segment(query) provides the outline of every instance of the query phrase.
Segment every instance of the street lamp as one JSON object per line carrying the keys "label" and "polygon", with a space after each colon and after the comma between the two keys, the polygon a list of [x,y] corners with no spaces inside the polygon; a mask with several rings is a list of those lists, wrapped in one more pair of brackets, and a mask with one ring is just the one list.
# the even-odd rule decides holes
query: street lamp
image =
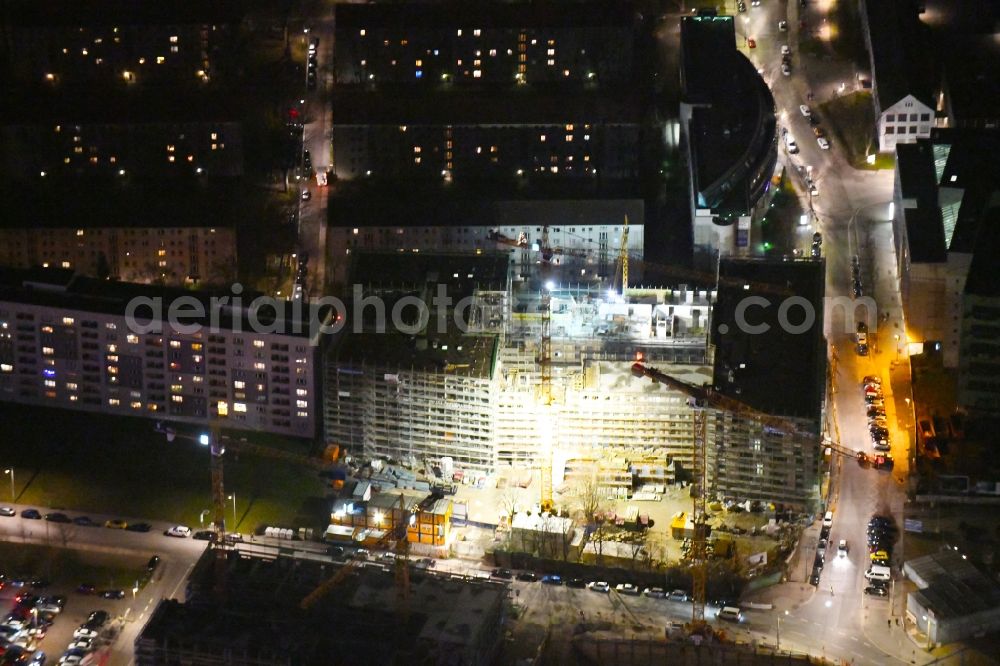
{"label": "street lamp", "polygon": [[233,529],[236,530],[237,519],[237,515],[236,496],[235,492],[230,495],[226,498],[231,500],[233,505]]}
{"label": "street lamp", "polygon": [[4,470],[4,473],[10,476],[11,488],[11,501],[13,502],[15,499],[15,489],[14,468],[11,467]]}
{"label": "street lamp", "polygon": [[[782,613],[777,616],[776,642],[776,650],[780,650],[780,625],[782,618]],[[789,610],[784,610],[783,615],[787,617],[789,614]]]}

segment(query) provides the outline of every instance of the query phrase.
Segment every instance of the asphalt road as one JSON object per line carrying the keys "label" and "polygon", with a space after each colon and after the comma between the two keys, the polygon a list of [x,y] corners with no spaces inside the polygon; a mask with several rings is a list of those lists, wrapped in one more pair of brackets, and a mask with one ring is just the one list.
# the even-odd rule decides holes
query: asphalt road
{"label": "asphalt road", "polygon": [[[117,601],[76,593],[76,587],[83,582],[91,582],[100,588],[101,581],[60,580],[58,572],[52,572],[53,585],[43,592],[67,596],[66,607],[39,646],[53,661],[65,650],[74,631],[92,610],[104,609],[114,618],[107,625],[117,634],[105,647],[109,666],[127,665],[133,662],[133,643],[161,597],[184,599],[184,584],[194,564],[205,549],[208,542],[168,537],[162,533],[171,525],[152,521],[150,533],[140,533],[102,527],[81,527],[20,518],[21,509],[35,508],[45,514],[49,508],[3,503],[18,510],[18,517],[0,517],[0,540],[15,543],[32,543],[121,556],[131,566],[143,564],[153,554],[160,555],[161,562],[149,584],[133,597],[131,590],[126,590],[126,598]],[[7,588],[0,592],[0,606],[12,606],[17,589]],[[102,524],[106,519],[119,517],[88,514],[93,520]],[[37,573],[6,571],[8,575]],[[65,511],[71,518],[82,514],[76,512]]]}

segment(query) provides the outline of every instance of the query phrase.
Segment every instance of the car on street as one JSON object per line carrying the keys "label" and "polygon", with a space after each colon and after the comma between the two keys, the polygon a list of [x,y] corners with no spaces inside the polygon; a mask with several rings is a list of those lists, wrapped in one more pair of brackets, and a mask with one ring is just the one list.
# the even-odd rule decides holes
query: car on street
{"label": "car on street", "polygon": [[147,571],[151,572],[156,570],[160,563],[160,557],[157,555],[152,555],[147,563]]}
{"label": "car on street", "polygon": [[10,507],[4,506],[0,508],[0,516],[7,517],[12,517],[16,516],[16,510]]}
{"label": "car on street", "polygon": [[644,596],[652,598],[659,598],[661,599],[666,598],[667,594],[663,588],[657,587],[649,587],[645,588],[643,592]]}
{"label": "car on street", "polygon": [[756,42],[754,38],[750,37],[747,41],[748,47],[752,49],[757,47],[756,46]]}
{"label": "car on street", "polygon": [[849,550],[849,546],[847,540],[841,539],[838,544],[838,549],[837,551],[838,557],[847,557]]}
{"label": "car on street", "polygon": [[41,514],[38,510],[34,509],[26,509],[21,511],[21,517],[27,519],[38,520],[42,518]]}
{"label": "car on street", "polygon": [[93,639],[84,638],[80,638],[75,640],[68,645],[68,649],[78,649],[83,651],[88,652],[92,651],[94,646],[93,643],[94,643]]}
{"label": "car on street", "polygon": [[87,655],[83,650],[75,649],[64,651],[57,663],[61,666],[77,666],[82,664],[84,659]]}
{"label": "car on street", "polygon": [[190,537],[192,532],[189,527],[181,525],[174,525],[167,529],[164,533],[167,536],[179,538],[185,538]]}
{"label": "car on street", "polygon": [[513,578],[513,572],[507,569],[497,568],[491,571],[491,577],[496,578],[504,579],[508,580]]}
{"label": "car on street", "polygon": [[817,143],[822,150],[830,150],[830,144],[828,140],[822,136],[817,137]]}
{"label": "car on street", "polygon": [[98,631],[94,628],[87,625],[83,625],[73,632],[73,639],[86,638],[96,638],[98,635]]}
{"label": "car on street", "polygon": [[784,61],[781,65],[781,71],[782,75],[787,76],[785,77],[791,76],[791,68],[789,64]]}
{"label": "car on street", "polygon": [[538,577],[536,573],[532,571],[520,571],[515,575],[516,580],[527,582],[534,582],[538,580]]}
{"label": "car on street", "polygon": [[76,589],[77,593],[91,595],[96,593],[96,587],[92,584],[86,583],[82,583]]}
{"label": "car on street", "polygon": [[778,27],[779,31],[784,32],[788,30],[787,20],[782,20],[778,22]]}
{"label": "car on street", "polygon": [[101,628],[110,618],[109,612],[102,610],[94,610],[88,616],[87,625],[93,628]]}
{"label": "car on street", "polygon": [[587,588],[595,592],[606,593],[610,592],[610,586],[608,582],[602,581],[592,581],[587,584]]}
{"label": "car on street", "polygon": [[814,569],[810,577],[809,582],[814,586],[819,586],[820,580],[821,570]]}
{"label": "car on street", "polygon": [[809,181],[807,185],[808,185],[808,191],[811,196],[818,196],[819,190],[817,184],[813,181]]}
{"label": "car on street", "polygon": [[71,523],[72,519],[64,513],[54,512],[45,514],[45,520],[50,522],[59,523]]}
{"label": "car on street", "polygon": [[865,594],[872,596],[882,597],[886,597],[888,594],[888,589],[884,586],[869,585],[864,590]]}
{"label": "car on street", "polygon": [[87,516],[78,516],[73,519],[73,523],[78,526],[89,527],[96,527],[100,525]]}
{"label": "car on street", "polygon": [[101,597],[105,599],[116,600],[123,599],[125,596],[125,591],[118,589],[109,589],[101,592]]}
{"label": "car on street", "polygon": [[672,601],[685,602],[689,600],[689,596],[685,590],[677,589],[671,591],[668,597],[668,599]]}
{"label": "car on street", "polygon": [[586,582],[584,579],[575,577],[567,579],[566,583],[565,583],[567,587],[581,589],[586,587]]}
{"label": "car on street", "polygon": [[880,377],[874,375],[864,376],[863,381],[864,384],[872,384],[881,385],[882,381]]}
{"label": "car on street", "polygon": [[737,8],[739,12],[744,13],[742,12],[746,12],[746,3],[741,0],[737,3]]}
{"label": "car on street", "polygon": [[139,523],[135,523],[129,524],[126,528],[128,531],[144,533],[149,532],[153,527],[148,523],[141,522]]}
{"label": "car on street", "polygon": [[26,662],[26,666],[44,666],[47,657],[45,652],[40,650],[36,650],[32,654],[30,659]]}
{"label": "car on street", "polygon": [[786,55],[791,55],[791,51],[790,47],[786,44],[785,44],[781,46],[781,53],[783,56]]}
{"label": "car on street", "polygon": [[803,104],[799,106],[800,113],[807,118],[811,116],[811,111],[808,105]]}
{"label": "car on street", "polygon": [[120,519],[110,519],[105,522],[105,528],[116,529],[125,529],[129,526],[126,520]]}
{"label": "car on street", "polygon": [[629,583],[623,583],[616,585],[615,589],[619,594],[623,594],[635,596],[640,594],[640,590],[636,585]]}
{"label": "car on street", "polygon": [[304,189],[301,194],[301,198],[303,201],[307,201],[311,200],[311,194],[310,190],[306,189]]}
{"label": "car on street", "polygon": [[210,530],[202,530],[195,532],[191,537],[196,540],[210,541],[214,540],[215,536],[214,532]]}
{"label": "car on street", "polygon": [[541,582],[548,585],[558,586],[563,585],[563,580],[561,576],[553,574],[547,574],[542,577]]}

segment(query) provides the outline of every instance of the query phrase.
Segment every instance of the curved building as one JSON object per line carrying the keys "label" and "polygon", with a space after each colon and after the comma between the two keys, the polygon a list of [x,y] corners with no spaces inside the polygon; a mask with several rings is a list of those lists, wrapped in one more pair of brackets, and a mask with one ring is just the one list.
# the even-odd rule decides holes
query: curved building
{"label": "curved building", "polygon": [[698,15],[681,18],[681,99],[680,112],[682,139],[687,151],[695,257],[749,253],[751,224],[766,206],[759,205],[770,184],[777,160],[775,104],[770,90],[748,58],[737,49],[733,16]]}

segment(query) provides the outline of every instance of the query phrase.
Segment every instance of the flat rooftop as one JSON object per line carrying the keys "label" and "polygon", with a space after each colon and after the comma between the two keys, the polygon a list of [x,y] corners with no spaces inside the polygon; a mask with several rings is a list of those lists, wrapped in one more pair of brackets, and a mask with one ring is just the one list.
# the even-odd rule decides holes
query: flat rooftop
{"label": "flat rooftop", "polygon": [[635,92],[626,86],[584,92],[578,85],[546,84],[544,92],[535,87],[520,89],[472,88],[464,86],[453,90],[428,90],[419,86],[393,86],[390,91],[370,90],[367,85],[339,85],[332,92],[333,126],[354,125],[497,125],[582,124],[591,123],[608,125],[623,124],[637,125],[642,120],[642,107]]}
{"label": "flat rooftop", "polygon": [[0,184],[0,196],[4,202],[4,214],[0,226],[7,228],[74,228],[78,229],[146,227],[235,227],[243,218],[245,186],[235,179],[211,178],[206,182],[187,178],[144,180],[135,176],[129,177],[127,186],[113,176],[105,178],[76,177],[59,180],[53,178],[26,182]]}
{"label": "flat rooftop", "polygon": [[430,285],[444,284],[448,286],[448,293],[454,298],[470,295],[477,291],[506,291],[509,279],[509,258],[506,253],[496,252],[453,254],[437,254],[430,252],[411,253],[358,251],[353,253],[349,272],[351,284],[358,284],[376,291],[392,289],[418,290]]}
{"label": "flat rooftop", "polygon": [[865,0],[861,4],[871,38],[865,41],[870,44],[874,83],[879,107],[884,110],[910,94],[934,109],[930,83],[932,79],[928,53],[930,49],[929,32],[919,19],[917,3],[913,0]]}
{"label": "flat rooftop", "polygon": [[[172,303],[185,298],[180,323],[185,325],[198,324],[209,327],[212,323],[213,299],[226,297],[233,299],[233,293],[222,290],[192,290],[147,284],[117,282],[80,276],[70,270],[37,268],[29,269],[0,268],[0,301],[28,304],[71,311],[120,316],[132,315],[138,324],[148,323],[153,315],[150,303],[160,303],[159,312],[152,321],[166,320]],[[306,303],[269,299],[260,303],[254,311],[248,308],[261,293],[241,292],[244,307],[239,310],[218,306],[217,322],[222,329],[230,329],[238,325],[245,331],[253,331],[256,324],[270,332],[305,337],[310,335],[309,321],[322,319],[329,310],[329,306],[317,307]],[[187,316],[199,302],[205,316]],[[162,321],[164,333],[168,334],[173,329],[167,321]],[[129,310],[132,303],[141,303],[133,311]],[[251,310],[255,315],[255,320],[250,317]]]}
{"label": "flat rooftop", "polygon": [[239,120],[245,113],[243,97],[211,88],[203,89],[188,80],[194,81],[194,72],[178,83],[191,84],[186,89],[183,85],[165,87],[141,86],[125,89],[118,85],[98,86],[94,84],[75,85],[65,84],[56,88],[27,85],[19,87],[16,95],[7,96],[0,104],[0,125],[49,125],[53,123],[104,125],[120,126],[192,123],[218,123]]}
{"label": "flat rooftop", "polygon": [[[713,381],[715,389],[758,410],[771,415],[807,419],[816,423],[820,419],[826,380],[826,350],[823,330],[825,282],[824,277],[825,261],[740,260],[724,259],[719,268],[720,278],[728,278],[720,284],[718,298],[712,314],[712,342],[715,346]],[[779,324],[779,309],[784,299],[794,296],[805,298],[816,317],[805,331],[797,332]],[[753,332],[737,321],[736,309],[750,297],[766,299],[767,307],[752,305],[743,312],[743,324],[769,326],[767,332]],[[806,317],[801,306],[788,309],[787,322],[793,325],[803,324]],[[778,294],[768,287],[787,288],[787,295]],[[737,283],[744,280],[745,289]]]}
{"label": "flat rooftop", "polygon": [[[338,368],[338,372],[358,373],[364,367],[402,372],[409,370],[488,379],[495,375],[499,350],[499,336],[495,334],[464,334],[454,329],[442,334],[436,332],[436,318],[432,312],[426,335],[408,335],[392,330],[382,333],[368,332],[347,334],[331,352],[331,362]],[[388,383],[399,382],[398,374],[386,374],[383,379]]]}
{"label": "flat rooftop", "polygon": [[938,619],[961,617],[1000,607],[1000,586],[955,551],[948,550],[907,561],[903,569],[920,589],[913,594],[920,605],[933,611]]}
{"label": "flat rooftop", "polygon": [[731,178],[735,170],[744,170],[748,176],[758,171],[753,166],[766,157],[773,146],[776,128],[774,98],[755,67],[736,47],[733,16],[689,16],[681,19],[681,102],[693,105],[688,130],[691,157],[697,181],[694,185],[701,206],[714,209],[721,213],[746,214],[751,208],[750,182],[746,177],[729,187],[720,187],[721,182]]}
{"label": "flat rooftop", "polygon": [[24,27],[93,26],[173,25],[206,24],[225,24],[239,21],[243,13],[240,3],[233,0],[214,0],[210,2],[190,2],[186,0],[170,0],[154,2],[136,2],[132,0],[91,0],[87,2],[79,2],[75,0],[46,0],[42,2],[14,2],[4,7],[11,25]]}
{"label": "flat rooftop", "polygon": [[337,30],[378,29],[439,29],[480,26],[487,29],[556,28],[589,28],[630,27],[638,23],[639,17],[631,3],[603,0],[554,4],[521,2],[501,3],[451,2],[410,4],[392,4],[380,3],[335,5]]}
{"label": "flat rooftop", "polygon": [[[225,599],[219,600],[210,595],[213,554],[208,550],[192,573],[192,598],[185,604],[166,599],[158,605],[136,641],[137,656],[155,654],[155,648],[227,656],[236,663],[273,663],[327,666],[332,663],[422,663],[421,651],[445,648],[459,652],[488,642],[502,616],[506,587],[487,581],[459,580],[418,570],[411,571],[407,613],[402,615],[393,572],[361,566],[308,612],[300,610],[297,604],[331,574],[331,566],[308,560],[273,560],[231,558],[228,562]],[[340,659],[344,655],[355,655],[354,659]]]}

